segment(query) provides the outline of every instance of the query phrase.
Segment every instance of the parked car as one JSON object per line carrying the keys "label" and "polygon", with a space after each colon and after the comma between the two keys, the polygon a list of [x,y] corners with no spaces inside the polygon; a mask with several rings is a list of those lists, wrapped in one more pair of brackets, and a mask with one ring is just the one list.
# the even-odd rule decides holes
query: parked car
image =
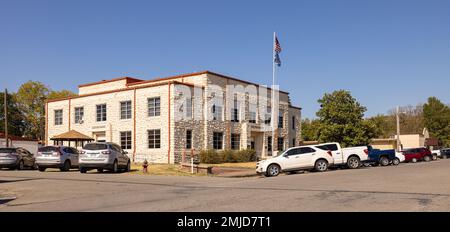
{"label": "parked car", "polygon": [[90,143],[85,145],[82,150],[79,157],[79,168],[81,173],[85,173],[89,170],[93,169],[97,169],[98,172],[103,172],[104,168],[115,173],[119,171],[119,170],[130,171],[131,167],[131,163],[126,151],[125,151],[118,145],[114,143],[108,142],[98,142],[96,143]]}
{"label": "parked car", "polygon": [[421,147],[423,148],[417,148],[407,149],[403,151],[402,152],[405,157],[405,161],[408,162],[412,162],[414,163],[420,161],[425,161],[427,162],[433,160],[433,155],[429,149],[425,148]]}
{"label": "parked car", "polygon": [[369,159],[364,163],[376,165],[386,166],[390,164],[396,165],[400,164],[401,160],[397,156],[396,151],[393,149],[383,150],[377,149],[373,149],[369,145],[369,155],[368,153]]}
{"label": "parked car", "polygon": [[405,156],[400,152],[396,152],[396,156],[400,161],[400,163],[405,162]]}
{"label": "parked car", "polygon": [[286,150],[276,157],[261,161],[257,163],[256,172],[261,173],[268,177],[272,176],[276,176],[283,172],[290,172],[302,170],[306,170],[313,169],[320,172],[323,172],[327,170],[329,166],[334,164],[334,160],[331,151],[325,151],[314,146],[301,146],[299,147],[294,147]]}
{"label": "parked car", "polygon": [[437,158],[438,157],[442,157],[441,154],[441,150],[433,150],[430,152],[434,155],[436,155],[436,160]]}
{"label": "parked car", "polygon": [[441,152],[441,157],[442,159],[446,159],[450,157],[450,148],[446,148],[444,149],[443,149],[439,152]]}
{"label": "parked car", "polygon": [[72,168],[78,168],[79,151],[75,148],[64,146],[46,146],[38,149],[38,153],[36,157],[36,162],[39,171],[44,172],[48,168],[58,168],[62,171],[68,171]]}
{"label": "parked car", "polygon": [[34,155],[27,150],[23,148],[0,148],[0,169],[3,168],[8,168],[12,170],[16,169],[21,170],[25,169],[27,167],[34,169],[36,168],[35,163],[35,159]]}
{"label": "parked car", "polygon": [[327,143],[316,145],[314,146],[322,150],[331,151],[334,159],[334,166],[340,166],[344,165],[349,168],[354,169],[360,167],[363,161],[366,161],[368,158],[368,146],[351,147],[347,148],[341,148],[340,143]]}

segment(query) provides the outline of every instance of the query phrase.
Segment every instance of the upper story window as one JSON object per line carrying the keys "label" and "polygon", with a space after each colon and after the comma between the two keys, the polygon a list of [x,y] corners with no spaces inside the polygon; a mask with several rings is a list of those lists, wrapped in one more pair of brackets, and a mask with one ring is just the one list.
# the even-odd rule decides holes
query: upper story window
{"label": "upper story window", "polygon": [[123,101],[125,102],[120,102],[120,119],[131,119],[132,111],[132,102],[130,101]]}
{"label": "upper story window", "polygon": [[75,115],[74,120],[75,118],[75,124],[81,124],[84,117],[84,107],[75,107]]}
{"label": "upper story window", "polygon": [[279,113],[278,124],[278,128],[283,128],[283,123],[284,125],[283,121],[284,121],[283,113],[281,110]]}
{"label": "upper story window", "polygon": [[106,106],[108,105],[104,104],[101,104],[96,106],[96,121],[99,122],[106,121],[107,119],[107,111]]}
{"label": "upper story window", "polygon": [[193,99],[191,98],[187,98],[186,101],[186,117],[187,119],[191,119],[193,116]]}
{"label": "upper story window", "polygon": [[239,112],[240,104],[237,99],[234,99],[233,106],[231,110],[231,121],[235,122],[239,122]]}
{"label": "upper story window", "polygon": [[148,101],[148,116],[151,117],[156,116],[160,116],[160,97],[157,97],[153,98],[149,98]]}
{"label": "upper story window", "polygon": [[295,130],[296,128],[296,120],[295,116],[292,116],[292,129]]}
{"label": "upper story window", "polygon": [[271,125],[271,120],[272,114],[271,116],[272,110],[270,106],[268,106],[267,109],[267,111],[265,115],[265,124],[269,125],[270,123]]}
{"label": "upper story window", "polygon": [[257,108],[256,104],[250,103],[249,106],[249,122],[252,123],[256,123],[257,113]]}
{"label": "upper story window", "polygon": [[214,105],[212,107],[213,120],[222,121],[222,106]]}
{"label": "upper story window", "polygon": [[54,124],[57,125],[62,125],[63,123],[63,110],[55,110],[54,113]]}

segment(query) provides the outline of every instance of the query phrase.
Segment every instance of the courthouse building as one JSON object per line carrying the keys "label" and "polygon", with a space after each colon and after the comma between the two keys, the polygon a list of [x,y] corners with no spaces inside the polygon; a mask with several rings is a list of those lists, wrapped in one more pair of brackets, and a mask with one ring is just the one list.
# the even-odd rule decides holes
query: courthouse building
{"label": "courthouse building", "polygon": [[[128,152],[133,161],[139,162],[146,159],[150,162],[161,163],[178,163],[184,155],[196,154],[205,149],[255,149],[259,157],[266,158],[281,150],[298,145],[301,140],[301,108],[292,106],[287,92],[279,91],[277,97],[272,97],[272,88],[262,87],[257,84],[208,71],[193,73],[150,80],[141,80],[129,77],[124,77],[79,85],[79,95],[70,98],[50,100],[46,104],[46,131],[45,143],[49,145],[62,143],[54,139],[69,134],[83,135],[95,141],[115,142]],[[71,143],[71,146],[82,146],[81,141]],[[270,117],[276,113],[277,117],[272,121]],[[272,98],[277,99],[276,104],[272,103]],[[269,125],[276,125],[273,131]]]}

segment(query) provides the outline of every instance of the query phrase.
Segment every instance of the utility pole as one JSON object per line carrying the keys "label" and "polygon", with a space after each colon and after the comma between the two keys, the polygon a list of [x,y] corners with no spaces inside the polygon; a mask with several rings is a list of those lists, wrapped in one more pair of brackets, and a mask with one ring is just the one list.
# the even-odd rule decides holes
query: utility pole
{"label": "utility pole", "polygon": [[5,117],[4,115],[5,121],[5,134],[6,148],[10,147],[9,146],[8,127],[8,120],[7,103],[7,90],[5,87],[4,98],[4,111]]}
{"label": "utility pole", "polygon": [[397,151],[400,151],[401,149],[400,132],[400,128],[399,111],[399,106],[397,106],[396,111],[396,117],[397,133]]}

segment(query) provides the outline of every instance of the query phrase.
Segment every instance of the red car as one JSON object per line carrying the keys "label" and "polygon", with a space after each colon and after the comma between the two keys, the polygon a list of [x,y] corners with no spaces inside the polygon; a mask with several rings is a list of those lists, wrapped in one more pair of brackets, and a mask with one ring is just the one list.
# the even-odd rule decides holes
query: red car
{"label": "red car", "polygon": [[414,149],[409,149],[402,151],[402,152],[405,157],[405,161],[408,162],[412,162],[414,163],[418,161],[424,161],[428,162],[429,161],[434,160],[434,159],[433,155],[429,149],[425,148],[412,148]]}

